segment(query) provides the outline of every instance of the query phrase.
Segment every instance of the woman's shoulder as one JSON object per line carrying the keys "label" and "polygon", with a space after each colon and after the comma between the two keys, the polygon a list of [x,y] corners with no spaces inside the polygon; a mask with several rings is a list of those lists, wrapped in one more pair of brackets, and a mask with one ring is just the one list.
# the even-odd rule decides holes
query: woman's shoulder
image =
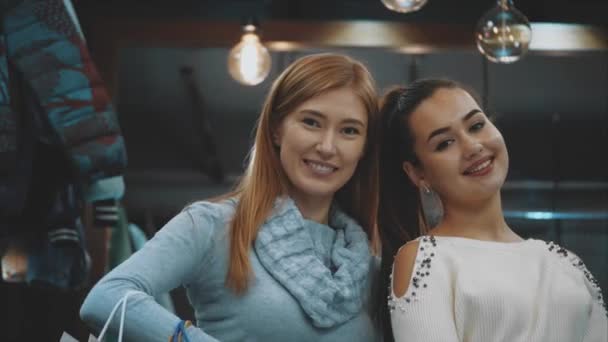
{"label": "woman's shoulder", "polygon": [[541,255],[540,260],[543,260],[544,264],[549,265],[554,269],[559,277],[566,277],[580,281],[580,285],[585,287],[593,299],[602,306],[607,316],[608,310],[599,282],[593,275],[579,256],[570,250],[552,241],[535,240],[538,251]]}
{"label": "woman's shoulder", "polygon": [[566,270],[576,272],[581,272],[584,274],[590,274],[581,258],[576,254],[570,250],[552,241],[537,240],[537,244],[536,246],[539,252],[546,259],[548,259],[550,263]]}
{"label": "woman's shoulder", "polygon": [[606,310],[607,310],[606,306],[599,282],[597,280],[589,270],[582,259],[578,255],[571,251],[552,241],[541,241],[544,243],[538,245],[543,247],[543,252],[547,258],[563,272],[581,275],[585,285],[594,299]]}
{"label": "woman's shoulder", "polygon": [[[434,236],[422,236],[403,245],[396,254],[393,266],[392,279],[393,296],[415,300],[417,295],[416,293],[426,289],[428,285],[427,283],[431,276],[432,265],[434,265],[438,252],[439,244],[437,240]],[[437,272],[437,267],[434,267],[433,273]]]}
{"label": "woman's shoulder", "polygon": [[420,244],[418,240],[412,240],[401,247],[395,256],[393,264],[392,281],[393,293],[398,297],[403,296],[407,290],[410,284],[410,279],[414,269],[416,257],[418,253],[418,249]]}
{"label": "woman's shoulder", "polygon": [[227,230],[226,228],[234,213],[236,202],[230,198],[219,201],[199,201],[191,203],[184,208],[166,224],[158,233],[171,235],[173,234],[191,236],[196,241],[206,241],[210,239],[214,240],[224,235]]}
{"label": "woman's shoulder", "polygon": [[182,211],[182,213],[186,213],[194,218],[201,218],[208,220],[225,223],[225,221],[229,220],[234,214],[237,203],[236,199],[232,198],[228,198],[217,201],[203,200],[194,202],[186,206]]}

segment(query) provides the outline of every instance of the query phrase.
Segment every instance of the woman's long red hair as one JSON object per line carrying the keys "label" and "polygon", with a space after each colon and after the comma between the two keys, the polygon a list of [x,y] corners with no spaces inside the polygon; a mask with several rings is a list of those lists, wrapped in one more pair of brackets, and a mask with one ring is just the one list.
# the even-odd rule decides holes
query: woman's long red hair
{"label": "woman's long red hair", "polygon": [[364,65],[347,56],[335,54],[318,54],[304,57],[297,60],[286,69],[274,82],[265,100],[257,126],[254,144],[249,157],[249,164],[235,190],[226,196],[235,196],[238,200],[233,219],[230,224],[230,254],[226,285],[237,293],[243,293],[248,288],[251,272],[251,266],[249,257],[250,249],[259,229],[271,213],[276,198],[287,193],[289,181],[282,168],[277,148],[273,143],[272,134],[282,119],[304,102],[329,90],[347,87],[352,88],[365,106],[369,115],[365,156],[360,161],[352,178],[336,195],[339,206],[366,229],[373,247],[376,243],[375,225],[378,199],[378,158],[377,131],[379,126],[377,96],[373,79]]}

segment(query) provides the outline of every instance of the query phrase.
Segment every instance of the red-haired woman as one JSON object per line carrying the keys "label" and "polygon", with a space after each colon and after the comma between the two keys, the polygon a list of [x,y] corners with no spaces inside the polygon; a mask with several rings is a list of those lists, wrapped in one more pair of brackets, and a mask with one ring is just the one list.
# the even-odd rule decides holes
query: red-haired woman
{"label": "red-haired woman", "polygon": [[91,291],[81,309],[81,317],[95,328],[100,328],[115,303],[131,290],[126,313],[125,336],[133,340],[166,341],[182,320],[154,302],[153,295],[184,285],[195,314],[197,324],[184,330],[191,341],[374,341],[377,335],[367,310],[373,263],[371,252],[377,204],[377,157],[376,134],[378,123],[377,97],[373,79],[363,64],[346,56],[333,54],[318,54],[297,59],[275,80],[263,106],[248,166],[235,191],[216,201],[200,201],[188,207],[164,226],[144,248],[103,278]]}

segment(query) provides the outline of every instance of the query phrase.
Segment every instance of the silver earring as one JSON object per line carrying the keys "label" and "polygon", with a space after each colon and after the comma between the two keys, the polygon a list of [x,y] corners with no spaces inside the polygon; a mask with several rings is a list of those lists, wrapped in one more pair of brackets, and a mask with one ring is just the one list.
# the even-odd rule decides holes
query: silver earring
{"label": "silver earring", "polygon": [[434,227],[441,222],[444,213],[442,204],[440,199],[437,193],[433,191],[424,183],[421,187],[420,202],[421,200],[422,212],[429,229]]}
{"label": "silver earring", "polygon": [[431,191],[429,187],[425,184],[422,184],[422,188],[425,194],[427,194],[427,195],[431,193]]}

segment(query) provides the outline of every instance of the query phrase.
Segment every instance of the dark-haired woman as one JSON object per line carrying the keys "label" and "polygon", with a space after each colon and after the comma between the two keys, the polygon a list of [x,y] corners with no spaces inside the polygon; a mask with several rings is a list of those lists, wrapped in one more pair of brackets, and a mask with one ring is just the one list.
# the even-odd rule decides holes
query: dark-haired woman
{"label": "dark-haired woman", "polygon": [[[379,213],[379,226],[383,247],[382,273],[385,332],[385,340],[408,341],[461,342],[516,341],[608,342],[608,319],[599,286],[580,259],[571,252],[553,243],[532,239],[521,239],[504,220],[500,194],[508,169],[508,154],[502,135],[488,118],[479,104],[463,86],[449,80],[420,80],[406,87],[391,90],[384,96],[381,112],[384,122],[383,140],[381,150],[381,187]],[[437,225],[429,229],[421,205],[421,199],[431,193],[437,194],[444,215]]]}

